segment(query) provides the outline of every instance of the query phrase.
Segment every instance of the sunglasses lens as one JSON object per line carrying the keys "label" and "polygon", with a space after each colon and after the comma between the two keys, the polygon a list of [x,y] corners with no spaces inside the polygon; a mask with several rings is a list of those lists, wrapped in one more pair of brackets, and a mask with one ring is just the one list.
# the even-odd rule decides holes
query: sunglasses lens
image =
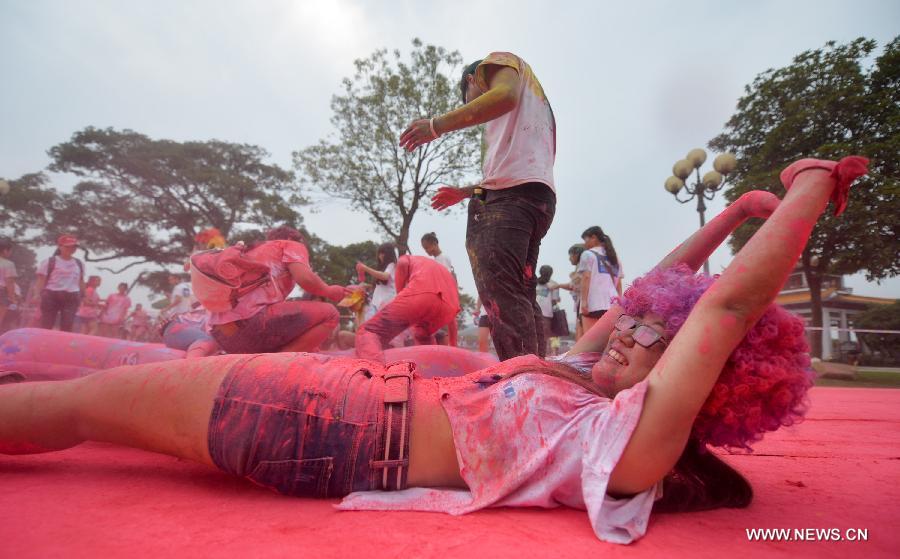
{"label": "sunglasses lens", "polygon": [[642,325],[636,329],[633,335],[634,341],[644,347],[648,347],[657,341],[660,337],[659,333],[647,326]]}
{"label": "sunglasses lens", "polygon": [[631,329],[635,327],[636,323],[635,319],[627,315],[620,316],[615,325],[616,329],[622,331],[626,331]]}

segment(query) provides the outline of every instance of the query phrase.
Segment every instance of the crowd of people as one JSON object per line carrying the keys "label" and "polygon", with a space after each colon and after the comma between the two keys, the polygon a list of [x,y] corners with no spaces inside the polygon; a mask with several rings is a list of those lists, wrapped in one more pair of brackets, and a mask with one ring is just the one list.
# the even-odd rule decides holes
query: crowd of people
{"label": "crowd of people", "polygon": [[[432,232],[421,238],[425,256],[397,253],[392,245],[380,245],[371,265],[358,262],[356,285],[327,284],[313,271],[303,237],[290,227],[273,228],[261,242],[196,253],[190,259],[191,284],[176,282],[167,312],[200,310],[201,317],[169,332],[185,348],[238,354],[113,369],[72,381],[0,387],[0,453],[47,452],[94,440],[124,444],[202,462],[290,496],[345,497],[339,508],[347,510],[428,510],[462,514],[490,506],[567,506],[585,509],[599,538],[625,544],[645,534],[651,509],[672,511],[748,506],[753,494],[747,479],[707,450],[707,446],[749,447],[764,434],[800,419],[812,379],[802,321],[772,303],[830,198],[839,214],[846,203],[850,184],[866,171],[866,159],[851,156],[839,162],[802,160],[783,170],[784,200],[761,190],[743,195],[623,292],[623,266],[610,238],[599,226],[588,227],[568,253],[574,269],[565,283],[555,283],[549,266],[538,267],[539,248],[556,212],[556,123],[550,103],[530,66],[515,54],[498,52],[465,67],[460,81],[461,107],[412,122],[400,135],[400,146],[411,151],[462,128],[485,124],[484,176],[475,186],[442,186],[431,203],[439,211],[468,199],[466,246],[479,297],[478,326],[490,335],[500,363],[457,378],[421,379],[413,362],[384,364],[384,349],[406,334],[418,344],[434,344],[442,327],[453,344],[459,303],[455,272]],[[121,287],[117,299],[87,298],[92,282],[74,256],[75,238],[62,236],[57,254],[38,268],[42,326],[71,329],[78,311],[86,328],[117,324],[128,310]],[[696,274],[703,261],[749,217],[767,220],[718,279]],[[564,356],[543,360],[553,337],[561,289],[573,294],[577,342]],[[336,333],[340,315],[335,305],[356,306],[363,317],[355,332]],[[308,352],[339,342],[355,347],[352,357],[329,357]],[[15,302],[8,265],[0,261],[6,280],[5,300]],[[296,284],[307,295],[302,301],[288,299]],[[49,403],[36,413],[33,401]]]}

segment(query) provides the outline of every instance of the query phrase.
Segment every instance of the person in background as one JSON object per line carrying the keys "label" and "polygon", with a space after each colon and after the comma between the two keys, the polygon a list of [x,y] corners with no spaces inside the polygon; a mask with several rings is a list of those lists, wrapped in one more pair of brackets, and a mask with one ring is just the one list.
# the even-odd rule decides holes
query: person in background
{"label": "person in background", "polygon": [[478,351],[485,353],[489,351],[490,347],[490,318],[484,311],[484,307],[479,299],[476,300],[476,310],[474,314],[475,319],[475,323],[478,328]]}
{"label": "person in background", "polygon": [[103,310],[103,301],[99,294],[98,289],[102,282],[101,276],[91,275],[88,279],[84,293],[77,311],[76,311],[74,327],[76,332],[89,335],[96,335],[98,331],[98,320]]}
{"label": "person in background", "polygon": [[384,362],[384,350],[393,338],[410,327],[417,345],[435,344],[434,334],[439,328],[454,319],[459,310],[458,290],[455,282],[447,269],[432,259],[420,256],[404,255],[398,259],[395,278],[397,296],[373,317],[361,325],[356,336],[356,354],[361,358]]}
{"label": "person in background", "polygon": [[130,314],[128,318],[129,330],[129,334],[128,339],[132,341],[147,341],[149,335],[150,317],[144,309],[142,304],[138,303],[135,308]]}
{"label": "person in background", "polygon": [[552,323],[554,308],[560,301],[558,284],[551,279],[553,272],[552,266],[544,265],[539,268],[539,274],[537,282],[536,299],[542,314],[542,325],[544,332],[544,343],[543,347],[539,348],[539,356],[544,358],[547,354],[548,346],[550,340],[553,336],[552,327]]}
{"label": "person in background", "polygon": [[580,303],[582,274],[577,269],[581,256],[585,249],[584,245],[580,244],[576,244],[571,246],[568,252],[570,263],[577,268],[569,274],[570,282],[563,284],[559,284],[559,288],[569,291],[574,303],[574,311],[576,328],[575,335],[576,342],[583,333]]}
{"label": "person in background", "polygon": [[53,329],[58,319],[61,331],[72,332],[75,315],[85,288],[83,263],[74,256],[78,241],[76,237],[69,235],[61,235],[57,240],[57,249],[51,257],[40,263],[37,270],[36,291],[40,294],[41,328]]}
{"label": "person in background", "polygon": [[[421,240],[421,244],[426,253],[436,261],[444,266],[451,274],[454,280],[458,283],[454,268],[451,261],[447,255],[441,251],[438,239],[434,232],[424,234]],[[435,334],[436,342],[440,345],[450,345],[456,347],[458,344],[458,326],[456,320],[456,316],[452,321],[442,328]]]}
{"label": "person in background", "polygon": [[117,289],[117,293],[111,294],[107,299],[104,309],[99,318],[100,328],[99,332],[101,336],[120,338],[122,337],[125,321],[131,306],[132,302],[128,294],[128,284],[123,282],[118,284]]}
{"label": "person in background", "polygon": [[196,301],[193,295],[191,283],[189,277],[184,274],[175,274],[173,273],[169,275],[169,283],[172,288],[169,300],[169,304],[161,310],[160,315],[165,317],[169,317],[192,310]]}
{"label": "person in background", "polygon": [[7,239],[0,239],[0,331],[2,331],[6,316],[10,309],[16,310],[19,300],[16,283],[17,273],[15,265],[10,259],[13,246],[12,242]]}
{"label": "person in background", "polygon": [[585,249],[581,255],[577,270],[582,273],[580,302],[583,327],[585,333],[596,323],[613,304],[613,297],[621,296],[623,274],[622,267],[610,238],[599,226],[592,226],[582,233]]}
{"label": "person in background", "polygon": [[375,281],[371,297],[364,314],[364,320],[368,320],[391,301],[396,296],[395,281],[395,272],[397,259],[396,248],[392,243],[384,243],[379,245],[376,251],[377,268],[372,268],[361,262],[357,262],[356,267],[360,282],[360,286],[368,290],[369,285],[365,283],[365,274],[372,276]]}
{"label": "person in background", "polygon": [[244,256],[268,267],[270,280],[242,295],[232,310],[210,313],[209,323],[212,336],[222,349],[229,353],[255,353],[316,351],[321,343],[329,337],[339,322],[339,314],[335,306],[326,302],[286,300],[296,284],[309,295],[339,302],[350,292],[347,288],[337,285],[328,285],[310,268],[308,252],[300,232],[288,226],[280,226],[267,232],[265,241],[247,250]]}

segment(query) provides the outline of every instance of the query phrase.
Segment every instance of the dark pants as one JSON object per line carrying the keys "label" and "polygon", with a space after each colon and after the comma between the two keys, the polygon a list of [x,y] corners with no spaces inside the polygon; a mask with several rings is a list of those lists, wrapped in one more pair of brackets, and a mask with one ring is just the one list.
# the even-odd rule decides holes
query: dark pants
{"label": "dark pants", "polygon": [[555,211],[555,196],[548,186],[540,183],[528,183],[511,188],[497,191],[487,191],[486,199],[472,198],[469,204],[466,243],[478,292],[491,322],[491,336],[500,359],[505,360],[519,355],[530,354],[544,355],[545,341],[541,311],[536,301],[536,270],[540,243],[552,222]]}
{"label": "dark pants", "polygon": [[72,332],[75,315],[80,303],[80,294],[77,292],[53,291],[46,289],[42,291],[40,308],[41,312],[41,327],[45,329],[53,329],[58,315],[60,326],[60,331]]}

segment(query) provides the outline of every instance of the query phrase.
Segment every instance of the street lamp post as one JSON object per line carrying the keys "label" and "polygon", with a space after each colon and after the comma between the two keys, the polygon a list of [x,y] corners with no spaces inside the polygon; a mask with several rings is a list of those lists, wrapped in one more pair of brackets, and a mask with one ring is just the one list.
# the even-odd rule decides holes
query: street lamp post
{"label": "street lamp post", "polygon": [[[724,184],[725,176],[736,168],[736,159],[733,154],[725,153],[716,157],[713,163],[714,170],[707,172],[701,178],[700,168],[706,160],[707,154],[703,149],[696,148],[690,151],[685,158],[676,162],[673,167],[673,174],[665,182],[665,189],[674,196],[678,202],[684,204],[696,199],[701,228],[705,225],[705,219],[706,201],[712,201],[716,193]],[[696,182],[691,186],[684,181],[689,178],[693,172],[696,176]],[[704,272],[709,275],[709,262],[704,261]],[[686,193],[683,199],[679,196],[682,192]]]}

